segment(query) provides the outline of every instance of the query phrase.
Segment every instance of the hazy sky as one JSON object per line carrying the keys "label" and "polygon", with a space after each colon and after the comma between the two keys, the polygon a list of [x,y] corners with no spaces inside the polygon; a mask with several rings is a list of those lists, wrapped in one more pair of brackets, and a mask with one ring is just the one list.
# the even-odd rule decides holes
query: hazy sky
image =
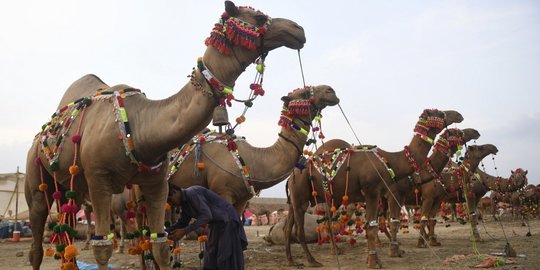
{"label": "hazy sky", "polygon": [[[488,173],[508,177],[511,169],[521,167],[528,170],[529,182],[540,184],[540,74],[540,1],[298,1],[245,1],[235,1],[238,6],[252,6],[273,17],[289,18],[304,26],[307,42],[301,54],[307,85],[327,84],[333,87],[342,100],[341,104],[362,144],[375,144],[388,151],[399,151],[410,142],[418,116],[425,108],[452,109],[461,112],[465,119],[459,128],[476,128],[481,134],[478,144],[492,143],[500,149],[494,163],[490,157],[484,160]],[[0,173],[14,172],[19,165],[24,172],[27,151],[34,136],[55,110],[65,89],[75,80],[88,73],[96,74],[109,85],[124,83],[142,89],[150,99],[162,99],[176,93],[187,81],[187,76],[205,50],[204,41],[224,9],[223,1],[144,1],[140,0],[106,1],[32,1],[20,0],[0,2],[0,112]],[[279,115],[282,103],[279,97],[303,85],[296,51],[281,47],[268,55],[264,86],[267,93],[247,112],[247,121],[236,133],[245,136],[251,144],[262,147],[271,145],[277,139]],[[339,109],[332,107],[323,112],[323,131],[328,139],[339,138],[358,144]],[[235,94],[240,97],[248,96],[249,84],[255,76],[255,68],[249,68],[237,82]],[[264,197],[284,197],[284,184],[261,192]],[[229,114],[233,121],[243,107],[236,103]]]}

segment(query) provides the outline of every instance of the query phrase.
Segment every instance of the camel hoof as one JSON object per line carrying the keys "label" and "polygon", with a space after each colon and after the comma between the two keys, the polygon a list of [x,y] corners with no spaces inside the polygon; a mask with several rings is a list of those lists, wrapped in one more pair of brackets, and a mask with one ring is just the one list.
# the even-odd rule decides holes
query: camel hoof
{"label": "camel hoof", "polygon": [[304,264],[302,263],[297,263],[293,261],[289,261],[291,260],[287,261],[288,262],[284,264],[284,266],[295,267],[299,268],[303,268],[304,266]]}
{"label": "camel hoof", "polygon": [[441,246],[441,243],[436,240],[431,240],[429,243],[430,246]]}
{"label": "camel hoof", "polygon": [[368,255],[367,264],[368,268],[373,269],[381,269],[382,267],[382,265],[379,260],[377,255],[375,254],[373,255]]}
{"label": "camel hoof", "polygon": [[312,262],[308,262],[308,266],[311,267],[322,267],[323,265],[324,264],[317,262],[319,261],[310,261]]}
{"label": "camel hoof", "polygon": [[389,256],[392,257],[402,257],[402,256],[405,252],[405,251],[398,248],[399,249],[391,249],[389,253]]}
{"label": "camel hoof", "polygon": [[417,248],[427,248],[426,242],[422,239],[418,239],[417,246],[416,244]]}
{"label": "camel hoof", "polygon": [[115,254],[123,254],[124,252],[124,250],[123,249],[119,249],[115,251]]}

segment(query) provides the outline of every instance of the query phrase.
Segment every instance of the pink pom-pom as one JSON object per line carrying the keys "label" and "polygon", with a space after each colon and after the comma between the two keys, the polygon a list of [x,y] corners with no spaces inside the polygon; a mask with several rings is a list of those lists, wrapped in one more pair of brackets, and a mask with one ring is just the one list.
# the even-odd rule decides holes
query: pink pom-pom
{"label": "pink pom-pom", "polygon": [[131,211],[128,211],[126,214],[126,219],[130,219],[135,218],[135,212]]}
{"label": "pink pom-pom", "polygon": [[76,144],[80,142],[81,140],[81,136],[82,135],[76,134],[72,136],[72,142]]}
{"label": "pink pom-pom", "polygon": [[70,213],[71,209],[71,206],[67,204],[65,204],[61,206],[61,211],[64,213]]}
{"label": "pink pom-pom", "polygon": [[38,155],[34,161],[35,165],[40,166],[42,164],[41,161],[40,157]]}
{"label": "pink pom-pom", "polygon": [[140,206],[139,208],[139,212],[143,214],[147,213],[146,212],[146,207],[144,206]]}
{"label": "pink pom-pom", "polygon": [[53,199],[57,200],[61,199],[62,195],[63,194],[59,191],[57,191],[52,194]]}
{"label": "pink pom-pom", "polygon": [[160,173],[161,169],[161,167],[156,168],[154,169],[154,173]]}
{"label": "pink pom-pom", "polygon": [[72,214],[76,214],[77,213],[79,209],[77,205],[76,204],[72,204],[74,205],[71,205],[71,209],[70,210]]}

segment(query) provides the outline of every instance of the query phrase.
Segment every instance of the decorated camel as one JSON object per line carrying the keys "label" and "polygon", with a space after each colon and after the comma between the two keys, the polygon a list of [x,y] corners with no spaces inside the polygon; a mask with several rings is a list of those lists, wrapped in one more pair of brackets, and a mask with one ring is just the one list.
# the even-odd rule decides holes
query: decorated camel
{"label": "decorated camel", "polygon": [[286,242],[286,254],[289,265],[295,265],[290,248],[290,237],[293,223],[296,227],[298,236],[310,266],[322,266],[313,257],[307,248],[304,237],[304,215],[313,196],[313,202],[326,202],[329,209],[323,213],[327,219],[337,220],[344,224],[350,222],[347,214],[339,216],[341,212],[336,210],[342,205],[346,206],[350,202],[366,202],[365,216],[368,223],[366,230],[368,245],[368,256],[367,263],[370,268],[381,267],[376,250],[376,239],[379,225],[377,219],[378,205],[383,191],[395,181],[394,179],[404,177],[416,171],[417,164],[422,164],[431,148],[434,137],[448,125],[461,122],[463,118],[457,111],[424,110],[414,129],[415,134],[409,145],[399,152],[388,152],[376,147],[365,146],[353,147],[343,140],[331,140],[322,145],[308,161],[307,168],[302,170],[296,169],[287,181],[290,194],[290,209],[285,228]]}
{"label": "decorated camel", "polygon": [[467,204],[468,213],[464,213],[468,216],[472,226],[473,234],[470,240],[477,241],[482,241],[482,239],[477,228],[479,216],[476,210],[482,197],[489,191],[502,190],[520,190],[524,188],[527,183],[527,171],[519,168],[514,171],[512,170],[509,178],[504,178],[492,176],[477,168],[471,176],[469,185],[467,187],[467,198],[464,197],[464,192],[458,192],[448,193],[442,200],[446,202],[450,202],[454,207],[459,202],[466,202]]}
{"label": "decorated camel", "polygon": [[[435,226],[437,221],[435,217],[440,208],[441,202],[443,202],[447,195],[456,194],[463,192],[468,192],[472,186],[474,181],[471,177],[483,158],[490,154],[495,154],[499,151],[493,144],[486,144],[484,145],[473,145],[467,147],[464,159],[460,165],[447,168],[440,174],[434,173],[435,182],[421,186],[422,203],[420,225],[420,237],[418,240],[417,247],[426,247],[426,240],[429,240],[429,246],[439,246],[440,242],[438,241],[434,232]],[[472,197],[469,201],[471,207],[473,203]],[[429,233],[425,231],[427,226]]]}
{"label": "decorated camel", "polygon": [[60,222],[54,242],[65,247],[56,252],[52,249],[47,249],[47,255],[55,255],[61,258],[64,267],[74,267],[77,250],[72,244],[69,227],[74,225],[74,214],[77,209],[77,203],[87,196],[92,200],[96,220],[96,234],[93,239],[93,250],[99,269],[107,269],[107,264],[112,254],[112,242],[110,234],[111,194],[121,193],[127,184],[138,184],[145,195],[152,198],[146,205],[149,227],[146,231],[154,258],[161,269],[169,269],[169,252],[166,235],[163,229],[164,213],[168,186],[165,180],[167,172],[166,156],[169,151],[187,142],[210,122],[215,107],[229,105],[233,98],[232,89],[236,80],[250,64],[271,50],[284,46],[294,49],[301,49],[306,41],[303,28],[291,20],[270,17],[249,7],[236,7],[231,1],[225,1],[225,11],[205,42],[207,48],[186,84],[179,92],[163,100],[150,100],[138,90],[127,85],[109,86],[95,75],[86,75],[76,81],[68,88],[58,106],[58,110],[35,138],[28,154],[25,193],[33,229],[33,240],[30,253],[30,261],[34,269],[39,269],[44,252],[42,247],[43,231],[51,204],[55,200],[62,211]]}
{"label": "decorated camel", "polygon": [[[492,176],[479,170],[478,172],[483,179],[489,180],[489,182],[486,181],[487,186],[492,190],[490,196],[492,208],[491,207],[493,218],[496,220],[495,212],[497,208],[497,204],[500,202],[508,203],[512,205],[512,216],[515,218],[519,216],[518,212],[519,204],[519,195],[513,195],[526,188],[527,184],[527,178],[517,178],[519,179],[505,178]],[[525,176],[529,171],[522,171],[521,167],[515,170],[518,173],[523,173]],[[514,171],[511,171],[512,175],[514,175]]]}
{"label": "decorated camel", "polygon": [[220,133],[205,132],[194,138],[192,143],[184,145],[177,153],[172,160],[171,171],[169,182],[180,187],[187,187],[195,185],[201,185],[207,187],[221,196],[235,207],[238,213],[242,214],[248,201],[257,193],[282,181],[290,174],[302,155],[302,149],[307,140],[310,129],[318,130],[316,126],[312,128],[312,122],[326,106],[334,106],[340,101],[332,88],[325,85],[298,89],[283,98],[284,104],[279,123],[282,128],[278,135],[278,139],[272,146],[264,148],[254,147],[242,138]]}
{"label": "decorated camel", "polygon": [[425,185],[430,185],[432,180],[439,174],[440,174],[448,163],[450,159],[461,147],[465,143],[471,140],[479,139],[480,135],[477,130],[469,128],[463,130],[452,128],[444,131],[438,138],[433,148],[433,153],[425,161],[421,166],[419,175],[414,175],[421,180],[414,182],[413,176],[409,176],[398,180],[395,184],[391,185],[389,191],[386,196],[386,200],[388,204],[388,216],[390,220],[390,239],[391,243],[389,253],[390,257],[401,257],[404,252],[399,247],[399,242],[397,239],[397,233],[400,227],[400,220],[401,206],[407,202],[407,198],[414,197],[417,206],[419,203],[419,191]]}

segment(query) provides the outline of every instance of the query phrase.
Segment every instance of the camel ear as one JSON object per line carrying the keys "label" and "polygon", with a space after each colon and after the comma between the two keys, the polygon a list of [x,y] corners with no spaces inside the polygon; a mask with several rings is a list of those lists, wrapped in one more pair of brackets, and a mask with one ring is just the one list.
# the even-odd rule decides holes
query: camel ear
{"label": "camel ear", "polygon": [[228,14],[228,15],[232,17],[236,17],[237,16],[239,12],[238,9],[232,1],[225,1],[225,10]]}
{"label": "camel ear", "polygon": [[287,103],[291,101],[292,100],[291,97],[287,96],[284,96],[280,99],[284,102]]}

